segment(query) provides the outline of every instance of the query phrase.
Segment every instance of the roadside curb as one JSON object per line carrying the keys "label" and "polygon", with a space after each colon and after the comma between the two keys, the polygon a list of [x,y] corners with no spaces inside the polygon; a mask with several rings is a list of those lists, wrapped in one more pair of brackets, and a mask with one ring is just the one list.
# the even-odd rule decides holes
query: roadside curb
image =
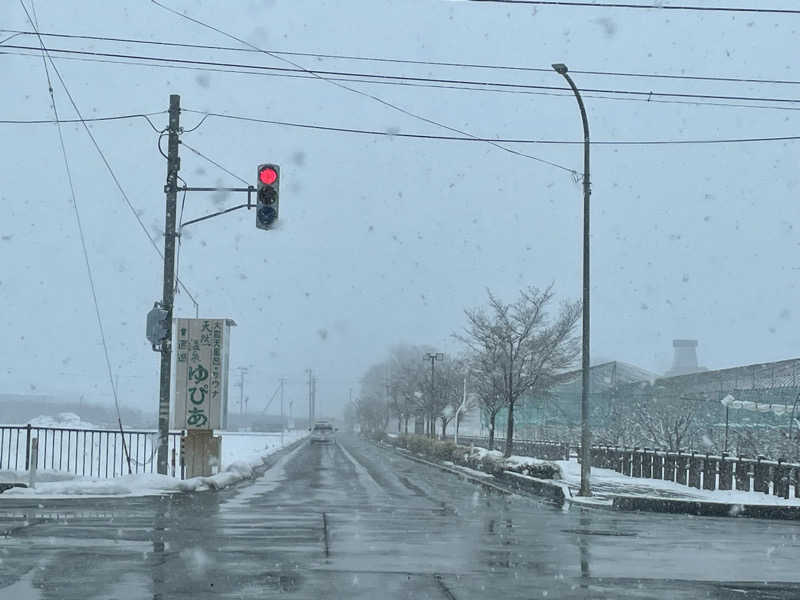
{"label": "roadside curb", "polygon": [[421,458],[408,452],[391,445],[382,445],[381,448],[389,448],[395,451],[395,453],[407,459],[418,463],[437,468],[441,470],[457,476],[460,478],[506,495],[514,495],[513,491],[504,488],[482,478],[473,476],[463,471]]}
{"label": "roadside curb", "polygon": [[560,507],[564,505],[566,497],[565,485],[519,474],[509,471],[505,471],[498,475],[487,475],[496,481],[503,483],[509,487],[504,487],[483,478],[473,476],[457,468],[452,468],[442,464],[418,457],[406,450],[390,444],[378,444],[382,448],[391,448],[398,454],[412,461],[434,467],[459,477],[463,479],[501,493],[507,495],[519,494],[523,492],[527,495],[537,496],[546,502]]}
{"label": "roadside curb", "polygon": [[612,501],[613,510],[681,514],[689,514],[699,516],[755,518],[777,520],[800,520],[800,507],[772,505],[758,505],[708,501],[621,495],[607,495]]}

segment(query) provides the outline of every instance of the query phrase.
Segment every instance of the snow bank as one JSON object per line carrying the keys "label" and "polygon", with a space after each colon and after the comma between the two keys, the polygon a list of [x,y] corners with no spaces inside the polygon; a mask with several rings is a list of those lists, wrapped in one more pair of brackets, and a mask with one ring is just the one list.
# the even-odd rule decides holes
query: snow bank
{"label": "snow bank", "polygon": [[489,450],[479,447],[472,447],[465,457],[465,461],[469,466],[488,473],[500,473],[504,471],[510,471],[515,473],[542,479],[562,478],[561,468],[554,462],[523,456],[512,456],[505,459],[502,452],[495,450]]}

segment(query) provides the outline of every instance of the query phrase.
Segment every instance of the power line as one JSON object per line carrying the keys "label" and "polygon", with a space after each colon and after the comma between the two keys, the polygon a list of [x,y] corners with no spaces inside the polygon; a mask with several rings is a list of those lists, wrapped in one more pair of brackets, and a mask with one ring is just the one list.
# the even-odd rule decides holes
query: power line
{"label": "power line", "polygon": [[[122,429],[117,387],[113,377],[113,371],[96,290],[93,273],[89,257],[75,189],[60,123],[57,127],[60,146],[71,194],[73,209],[79,233],[82,251],[87,273],[97,321],[102,343],[108,374],[118,418]],[[42,59],[44,67],[55,120],[58,122],[58,111],[48,67],[44,42],[40,39],[42,47]],[[33,27],[36,28],[36,24],[25,6],[24,1],[20,0],[21,5]],[[32,0],[31,6],[35,15],[35,8]],[[128,456],[128,465],[130,473],[130,460]]]}
{"label": "power line", "polygon": [[[299,65],[293,68],[236,63],[162,57],[52,48],[47,51],[74,55],[151,61],[161,63],[176,63],[182,65],[194,65],[249,69],[277,73],[305,73],[316,79],[320,79],[349,90],[356,90],[326,76],[341,77],[356,77],[367,80],[398,82],[429,83],[475,86],[490,88],[508,88],[518,90],[540,90],[552,92],[570,92],[570,89],[562,86],[492,81],[435,78],[418,76],[396,75],[342,71],[307,69]],[[800,104],[800,98],[770,97],[674,92],[660,92],[649,90],[632,90],[611,88],[580,87],[579,91],[583,93],[597,93],[636,96],[644,98],[670,98],[768,102],[792,104]],[[36,49],[26,46],[11,45],[6,48],[26,50]],[[355,91],[361,95],[373,96],[360,90]],[[281,60],[296,64],[283,58],[277,57]],[[438,123],[432,122],[441,127],[448,127]],[[465,136],[465,132],[455,131]]]}
{"label": "power line", "polygon": [[[168,111],[158,111],[156,112],[119,115],[81,119],[62,119],[57,122],[61,124],[89,122],[105,122],[141,118],[145,119],[156,132],[160,132],[148,117],[163,115]],[[35,119],[33,120],[0,120],[0,124],[51,124],[56,123],[56,121],[48,119]]]}
{"label": "power line", "polygon": [[594,3],[560,0],[468,0],[474,2],[548,6],[575,7],[607,8],[666,10],[714,12],[753,13],[780,14],[800,14],[800,10],[794,9],[764,8],[733,7],[715,6],[669,5],[660,3],[656,4],[612,3]]}
{"label": "power line", "polygon": [[[315,124],[273,120],[224,113],[206,112],[189,109],[182,110],[188,113],[203,114],[212,117],[281,126],[341,133],[384,136],[385,137],[448,141],[475,142],[491,142],[511,144],[575,145],[583,145],[583,141],[516,138],[487,138],[392,132],[376,130],[328,126]],[[591,145],[673,145],[750,143],[759,142],[795,141],[800,140],[800,136],[781,136],[769,137],[763,137],[674,140],[592,140]]]}
{"label": "power line", "polygon": [[[41,41],[41,49],[43,53],[49,60],[73,108],[78,116],[78,120],[83,126],[125,202],[158,255],[163,259],[163,254],[133,205],[101,148],[88,125],[88,121],[84,118],[54,62],[48,48],[45,47],[43,41]],[[178,280],[183,290],[191,300],[196,307],[198,304],[194,297],[182,281]],[[20,0],[20,4],[27,10]]]}
{"label": "power line", "polygon": [[[229,175],[233,177],[241,182],[245,185],[250,185],[250,183],[229,170],[217,162],[187,144],[181,140],[179,143],[198,156],[217,167]],[[202,119],[205,120],[206,116]]]}
{"label": "power line", "polygon": [[[218,33],[261,52],[275,59],[291,65],[326,82],[339,88],[373,100],[385,106],[410,117],[465,136],[476,137],[468,132],[450,126],[413,112],[400,106],[387,101],[377,96],[326,78],[319,74],[305,68],[293,61],[260,48],[240,38],[211,25],[168,7],[157,0],[150,0],[153,4],[183,19],[188,20]],[[491,142],[488,143],[504,151],[531,159],[542,164],[546,164],[570,173],[573,177],[577,177],[577,173],[574,169],[528,154]]]}
{"label": "power line", "polygon": [[[330,81],[337,81],[410,87],[419,87],[437,89],[449,89],[463,91],[474,91],[492,93],[536,95],[545,96],[570,97],[571,92],[551,92],[522,89],[458,86],[453,85],[402,81],[361,79],[353,77],[326,77]],[[67,60],[141,66],[153,68],[179,69],[236,74],[303,79],[319,79],[310,75],[287,73],[276,73],[263,71],[253,71],[184,65],[139,62],[130,60],[116,60],[96,58],[84,58],[73,56],[57,56],[57,60]],[[650,104],[672,104],[772,110],[800,110],[798,107],[782,105],[765,105],[741,103],[730,103],[715,101],[662,99],[649,97],[649,91],[647,97],[626,97],[587,93],[582,95],[586,98],[600,99],[613,101],[644,102]],[[35,57],[37,55],[22,52],[5,52],[5,54]]]}
{"label": "power line", "polygon": [[[356,61],[418,65],[491,70],[503,70],[525,72],[535,72],[552,74],[552,68],[479,63],[410,59],[383,57],[346,55],[338,54],[269,50],[276,55]],[[584,75],[700,81],[768,84],[783,85],[800,85],[800,80],[769,79],[750,77],[691,75],[585,70],[570,69],[572,73]],[[260,52],[249,48],[203,44],[196,44],[127,38],[53,33],[42,33],[43,36],[71,39],[77,39],[184,48],[251,53]],[[0,29],[0,31],[22,35],[29,35],[33,32]]]}

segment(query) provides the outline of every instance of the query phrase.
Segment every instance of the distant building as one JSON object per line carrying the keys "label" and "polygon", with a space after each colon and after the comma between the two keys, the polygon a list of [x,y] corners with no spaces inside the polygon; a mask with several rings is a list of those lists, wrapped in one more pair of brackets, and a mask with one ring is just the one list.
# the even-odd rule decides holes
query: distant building
{"label": "distant building", "polygon": [[664,376],[669,377],[689,374],[708,370],[704,367],[698,367],[697,351],[698,341],[693,339],[673,339],[674,356],[672,368]]}

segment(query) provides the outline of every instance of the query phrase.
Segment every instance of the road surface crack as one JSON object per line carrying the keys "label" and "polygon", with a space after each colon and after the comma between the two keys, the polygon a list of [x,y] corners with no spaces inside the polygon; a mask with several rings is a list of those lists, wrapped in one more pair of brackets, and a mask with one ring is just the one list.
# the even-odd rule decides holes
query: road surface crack
{"label": "road surface crack", "polygon": [[324,511],[322,514],[323,523],[324,543],[324,549],[325,557],[328,558],[329,556],[329,544],[328,529],[327,516]]}
{"label": "road surface crack", "polygon": [[444,581],[442,575],[437,573],[433,575],[435,581],[446,597],[450,600],[457,600],[455,595],[453,593],[447,586]]}

